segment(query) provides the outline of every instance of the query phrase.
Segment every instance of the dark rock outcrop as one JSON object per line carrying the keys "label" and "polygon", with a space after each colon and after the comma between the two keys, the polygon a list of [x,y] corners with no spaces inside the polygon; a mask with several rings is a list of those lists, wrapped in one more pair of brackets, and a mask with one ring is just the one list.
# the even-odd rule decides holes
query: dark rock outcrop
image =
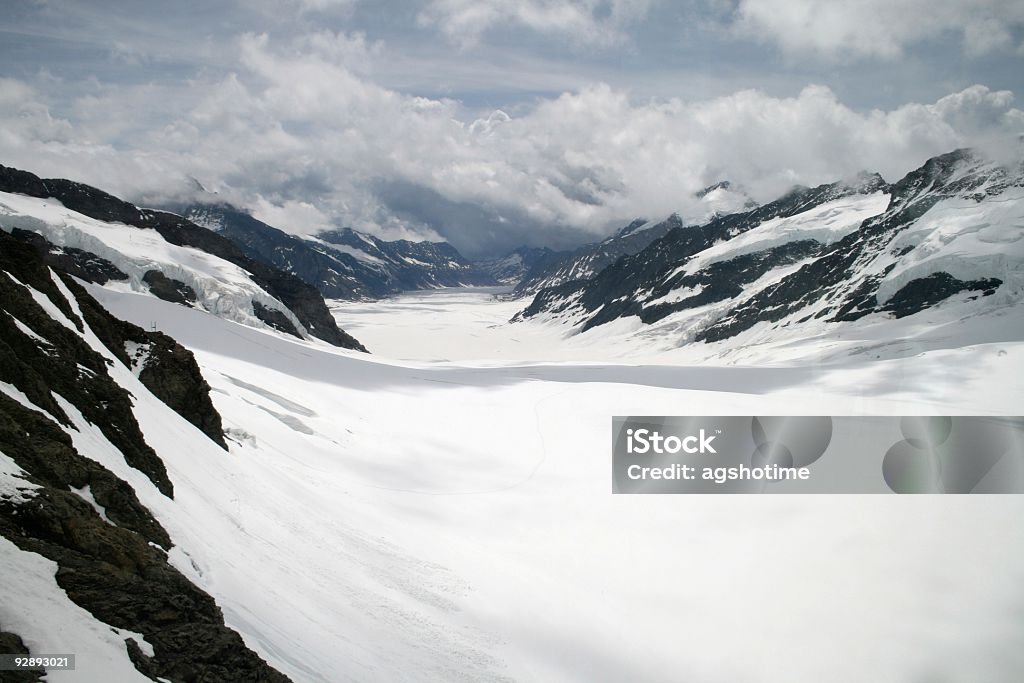
{"label": "dark rock outcrop", "polygon": [[[169,536],[135,497],[132,488],[93,461],[78,454],[67,435],[48,418],[0,394],[0,449],[27,473],[26,480],[37,487],[25,501],[0,500],[0,534],[24,551],[36,553],[57,563],[56,582],[75,603],[106,624],[140,633],[153,647],[154,657],[146,657],[136,643],[126,642],[126,650],[140,672],[175,680],[260,681],[284,681],[288,680],[246,647],[239,635],[224,625],[222,613],[214,600],[167,563],[166,550],[170,548]],[[73,491],[87,486],[109,522],[85,499]]]}
{"label": "dark rock outcrop", "polygon": [[653,225],[643,219],[637,219],[601,242],[584,245],[569,254],[546,264],[539,264],[526,273],[516,286],[513,294],[518,297],[536,294],[540,291],[587,280],[593,277],[622,257],[636,254],[671,231],[682,226],[683,222],[679,215],[673,214],[665,220]]}
{"label": "dark rock outcrop", "polygon": [[160,270],[149,270],[143,276],[142,281],[149,285],[150,292],[156,297],[169,302],[183,305],[192,306],[197,300],[196,292],[192,287],[178,280],[166,277]]}
{"label": "dark rock outcrop", "polygon": [[[105,346],[126,365],[134,369],[143,385],[158,398],[223,448],[227,449],[220,415],[210,397],[210,387],[203,376],[192,352],[167,335],[155,330],[147,330],[113,316],[73,280],[65,279],[66,284],[74,295],[86,322]],[[134,346],[134,355],[127,350]]]}
{"label": "dark rock outcrop", "polygon": [[[19,494],[0,496],[0,534],[23,551],[41,555],[57,564],[56,583],[74,602],[104,624],[140,633],[154,649],[151,658],[130,638],[125,642],[126,654],[143,675],[177,681],[288,681],[246,646],[238,634],[224,625],[223,613],[212,599],[166,561],[172,538],[141,501],[132,486],[77,450],[70,436],[70,408],[56,400],[60,395],[122,453],[127,464],[143,472],[164,495],[174,493],[161,460],[145,441],[132,412],[132,397],[109,376],[106,359],[79,335],[88,327],[121,361],[131,362],[125,343],[146,344],[147,360],[139,375],[169,403],[209,400],[208,391],[190,354],[167,336],[147,332],[111,317],[75,280],[63,273],[55,280],[36,247],[0,232],[0,381],[14,385],[39,411],[0,392],[0,451],[21,469],[26,487]],[[16,634],[0,633],[0,651],[24,651],[24,645]],[[218,416],[208,432],[223,443]],[[39,291],[47,300],[40,303],[26,287]],[[5,674],[2,680],[39,680],[38,676],[12,679]]]}
{"label": "dark rock outcrop", "polygon": [[92,253],[80,249],[68,247],[59,247],[50,243],[40,234],[16,228],[12,232],[13,237],[32,245],[41,256],[46,264],[57,270],[91,283],[105,284],[111,280],[123,281],[128,279],[128,275],[124,273],[111,262]]}
{"label": "dark rock outcrop", "polygon": [[[730,299],[741,294],[745,285],[755,281],[771,269],[793,263],[818,253],[823,246],[813,239],[792,242],[769,249],[714,263],[691,275],[682,273],[663,282],[651,292],[651,299],[662,297],[679,288],[692,288],[698,293],[674,302],[656,304],[640,308],[637,313],[643,323],[653,323],[675,312]],[[588,325],[595,326],[605,321],[602,311],[592,318]]]}
{"label": "dark rock outcrop", "polygon": [[[0,653],[20,655],[27,655],[31,653],[22,640],[17,634],[0,631]],[[0,671],[0,682],[7,683],[36,683],[44,680],[42,671]]]}
{"label": "dark rock outcrop", "polygon": [[[641,218],[634,220],[607,238],[597,243],[587,244],[560,258],[533,268],[521,278],[513,293],[517,297],[534,295],[542,290],[592,278],[622,257],[636,254],[677,228],[682,227],[685,221],[677,214],[673,214],[666,219],[657,223]],[[697,203],[707,211],[705,221],[688,221],[702,222],[733,212],[746,212],[757,207],[757,203],[725,179],[694,193],[694,199],[703,200]]]}
{"label": "dark rock outcrop", "polygon": [[985,278],[969,281],[962,281],[944,272],[938,272],[923,278],[911,280],[892,296],[879,310],[892,312],[896,318],[906,317],[930,307],[956,294],[966,291],[980,291],[982,296],[991,296],[1003,282],[996,278]]}
{"label": "dark rock outcrop", "polygon": [[21,282],[42,292],[80,332],[84,325],[51,277],[50,272],[33,247],[0,231],[0,272],[0,322],[0,380],[14,385],[36,405],[45,410],[65,426],[72,425],[71,419],[55,398],[55,392],[78,410],[86,420],[97,426],[106,438],[123,453],[127,463],[142,472],[167,496],[173,496],[173,487],[167,475],[164,464],[144,439],[132,410],[133,405],[129,394],[112,380],[107,372],[106,361],[77,334],[53,318],[24,288],[5,273],[11,273]]}
{"label": "dark rock outcrop", "polygon": [[281,311],[269,308],[256,301],[253,301],[253,313],[257,318],[271,327],[280,331],[301,339],[301,336],[292,323]]}

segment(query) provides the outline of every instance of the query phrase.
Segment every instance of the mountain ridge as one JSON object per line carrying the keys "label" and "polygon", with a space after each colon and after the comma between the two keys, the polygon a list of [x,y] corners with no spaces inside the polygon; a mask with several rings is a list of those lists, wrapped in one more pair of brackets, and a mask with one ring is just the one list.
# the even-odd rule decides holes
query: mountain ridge
{"label": "mountain ridge", "polygon": [[697,206],[686,213],[686,219],[678,212],[673,213],[663,220],[656,222],[641,218],[635,219],[606,238],[598,242],[582,245],[560,260],[527,273],[515,287],[513,294],[518,297],[532,296],[544,289],[590,278],[623,256],[635,254],[676,228],[734,212],[743,208],[754,208],[757,204],[744,191],[735,189],[730,181],[720,181],[693,194]]}
{"label": "mountain ridge", "polygon": [[953,299],[970,301],[1002,293],[1001,298],[1020,297],[1020,226],[1016,222],[1024,200],[1015,189],[1024,187],[1024,164],[1001,166],[973,150],[961,149],[932,158],[891,185],[876,174],[862,174],[853,181],[796,189],[778,199],[748,212],[718,217],[703,225],[677,228],[634,255],[625,256],[589,279],[541,290],[513,320],[538,317],[559,319],[582,332],[616,320],[635,317],[643,327],[670,321],[681,342],[722,342],[757,329],[757,339],[767,339],[784,327],[789,339],[805,324],[850,322],[872,314],[906,317]]}
{"label": "mountain ridge", "polygon": [[495,281],[469,261],[447,242],[415,242],[407,240],[386,241],[350,228],[323,231],[311,236],[295,235],[260,221],[242,209],[223,202],[198,202],[174,206],[174,210],[236,243],[251,258],[294,274],[308,284],[314,286],[327,298],[347,300],[367,300],[387,297],[403,291],[451,286],[492,285]]}
{"label": "mountain ridge", "polygon": [[[157,233],[160,243],[197,250],[238,268],[245,279],[252,283],[252,293],[266,299],[255,305],[244,297],[233,304],[225,304],[224,293],[216,283],[217,275],[201,279],[215,288],[207,300],[212,310],[228,313],[224,306],[248,304],[249,312],[237,311],[242,320],[249,316],[299,337],[300,328],[310,335],[336,346],[362,351],[366,350],[357,340],[338,328],[319,292],[296,276],[250,258],[230,240],[171,212],[140,208],[94,187],[64,179],[42,179],[29,172],[0,165],[0,191],[10,193],[12,202],[18,195],[44,201],[36,204],[19,200],[20,208],[9,208],[0,215],[0,225],[9,230],[19,228],[32,232],[42,232],[71,259],[76,251],[89,255],[78,259],[114,265],[105,278],[120,271],[110,260],[123,252],[111,246],[102,236],[98,238],[71,226],[67,220],[57,224],[44,200],[55,200],[66,209],[99,222],[116,232],[122,227]],[[172,261],[155,262],[138,245],[134,245],[138,255],[120,264],[133,270],[132,277],[144,282],[153,294],[189,304],[201,282],[185,283],[175,276],[193,277],[194,273]],[[78,274],[88,276],[87,268]],[[288,320],[286,325],[281,322],[281,316]],[[148,260],[155,268],[145,265]]]}

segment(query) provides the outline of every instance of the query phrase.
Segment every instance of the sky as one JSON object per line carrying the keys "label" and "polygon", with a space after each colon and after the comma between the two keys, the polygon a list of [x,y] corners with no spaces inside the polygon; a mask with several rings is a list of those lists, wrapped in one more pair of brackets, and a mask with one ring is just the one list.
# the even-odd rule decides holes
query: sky
{"label": "sky", "polygon": [[934,155],[967,145],[990,146],[1024,132],[1024,40],[1024,4],[1016,0],[602,0],[266,0],[142,3],[126,0],[0,0],[0,164],[89,183],[148,207],[167,205],[194,196],[196,183],[281,229],[304,234],[350,226],[387,238],[446,239],[469,257],[500,255],[522,244],[566,248],[601,238],[635,218],[692,212],[700,189],[726,178],[759,201],[768,201],[798,184],[814,186],[873,170],[893,182]]}

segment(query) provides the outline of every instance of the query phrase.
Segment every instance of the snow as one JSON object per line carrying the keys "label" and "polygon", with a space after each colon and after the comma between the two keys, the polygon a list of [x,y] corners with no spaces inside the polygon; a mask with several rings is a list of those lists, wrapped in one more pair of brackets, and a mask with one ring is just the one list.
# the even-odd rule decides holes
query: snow
{"label": "snow", "polygon": [[52,421],[57,421],[53,416],[46,411],[41,409],[30,401],[27,396],[13,385],[0,380],[0,391],[10,398],[14,400],[24,407],[42,414]]}
{"label": "snow", "polygon": [[58,585],[54,577],[57,570],[57,564],[35,553],[23,551],[4,537],[0,537],[0,612],[0,622],[5,630],[19,634],[32,654],[75,654],[75,670],[49,670],[45,679],[51,683],[89,681],[148,682],[147,678],[137,671],[128,657],[124,642],[126,638],[132,638],[146,651],[152,652],[151,646],[138,634],[122,629],[116,629],[95,619],[86,611],[73,603]]}
{"label": "snow", "polygon": [[[679,287],[658,298],[645,302],[645,308],[652,307],[661,304],[675,303],[699,295],[704,289],[704,285],[699,285],[695,287]],[[637,297],[642,300],[648,295],[644,293]]]}
{"label": "snow", "polygon": [[726,241],[720,242],[689,260],[684,267],[672,273],[671,277],[681,271],[693,274],[713,263],[728,260],[743,255],[763,251],[792,242],[803,240],[814,240],[824,245],[832,244],[856,230],[864,220],[884,212],[889,204],[889,195],[881,191],[868,195],[853,195],[822,204],[814,208],[791,217],[770,219],[752,229]]}
{"label": "snow", "polygon": [[628,230],[625,227],[606,241],[614,240],[618,237],[626,236],[636,234],[647,230],[660,224],[649,220],[648,220]]}
{"label": "snow", "polygon": [[[895,252],[913,246],[911,251],[901,257],[893,270],[886,275],[879,287],[878,298],[884,302],[911,280],[942,271],[962,280],[995,277],[1003,281],[996,295],[1004,302],[1020,300],[1024,290],[1024,188],[1009,188],[996,199],[980,202],[963,198],[944,199],[931,208],[924,216],[899,235],[893,246]],[[888,253],[886,258],[878,259],[868,272],[879,272],[897,259]]]}
{"label": "snow", "polygon": [[4,272],[4,275],[8,277],[14,282],[26,288],[33,299],[46,313],[46,314],[71,331],[77,333],[78,330],[74,323],[51,301],[49,297],[34,288],[22,283],[16,278],[9,273]]}
{"label": "snow", "polygon": [[7,311],[5,311],[12,320],[17,328],[24,334],[38,343],[37,345],[45,350],[53,345],[47,340],[38,334]]}
{"label": "snow", "polygon": [[108,517],[105,510],[95,499],[91,491],[91,485],[86,485],[80,488],[69,487],[70,490],[87,502],[97,513],[104,521],[113,526],[116,526]]}
{"label": "snow", "polygon": [[[735,359],[687,363],[684,348],[659,352],[642,362],[608,363],[608,354],[633,332],[570,335],[558,323],[506,325],[516,303],[493,300],[492,291],[442,290],[371,304],[337,305],[335,315],[378,351],[372,358],[263,333],[143,296],[90,286],[90,290],[118,317],[155,323],[195,352],[227,427],[249,435],[225,453],[150,396],[126,367],[115,368],[116,380],[134,392],[141,428],[168,466],[177,498],[165,499],[69,410],[83,435],[75,442],[132,484],[174,538],[171,562],[218,599],[227,620],[257,652],[298,681],[439,681],[460,680],[848,682],[925,680],[939,672],[949,681],[1010,680],[1024,665],[1019,646],[1024,549],[1013,542],[1024,503],[1019,497],[616,497],[609,494],[608,429],[615,414],[971,414],[1012,412],[1024,397],[1016,383],[991,379],[1021,376],[1024,357],[1015,310],[953,348],[926,334],[930,344],[875,361],[868,325],[850,345],[825,338],[780,349],[794,359],[772,366],[727,365]],[[311,433],[267,416],[269,411],[301,421]]]}
{"label": "snow", "polygon": [[36,232],[58,246],[82,249],[109,261],[129,277],[128,287],[133,291],[149,293],[149,286],[141,280],[147,271],[158,270],[169,278],[183,282],[196,292],[199,306],[217,315],[254,327],[267,328],[266,324],[256,318],[252,311],[253,301],[282,312],[303,335],[306,330],[289,309],[254,283],[242,268],[201,250],[169,243],[156,230],[142,229],[123,224],[100,221],[66,208],[59,201],[0,192],[0,229],[9,230],[19,228]]}
{"label": "snow", "polygon": [[378,257],[356,248],[346,245],[333,243],[311,236],[303,236],[306,240],[315,242],[324,246],[324,247],[334,251],[350,255],[358,260],[374,264],[383,265],[384,261]]}
{"label": "snow", "polygon": [[124,343],[126,353],[131,361],[131,369],[137,378],[145,368],[149,360],[151,352],[151,344],[147,343],[143,344],[129,340]]}
{"label": "snow", "polygon": [[26,473],[9,457],[0,450],[0,502],[4,503],[8,502],[18,504],[25,502],[35,496],[34,491],[41,487],[26,480]]}

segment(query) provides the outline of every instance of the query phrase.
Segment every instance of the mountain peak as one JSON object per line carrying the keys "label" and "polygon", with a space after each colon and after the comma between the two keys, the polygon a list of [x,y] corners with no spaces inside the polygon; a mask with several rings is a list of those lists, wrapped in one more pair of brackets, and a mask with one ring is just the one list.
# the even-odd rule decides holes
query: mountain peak
{"label": "mountain peak", "polygon": [[728,180],[722,180],[706,187],[694,193],[694,196],[699,199],[703,198],[709,194],[717,190],[732,190],[732,183]]}
{"label": "mountain peak", "polygon": [[621,229],[614,234],[614,237],[623,237],[635,233],[644,226],[650,224],[647,218],[637,218]]}

